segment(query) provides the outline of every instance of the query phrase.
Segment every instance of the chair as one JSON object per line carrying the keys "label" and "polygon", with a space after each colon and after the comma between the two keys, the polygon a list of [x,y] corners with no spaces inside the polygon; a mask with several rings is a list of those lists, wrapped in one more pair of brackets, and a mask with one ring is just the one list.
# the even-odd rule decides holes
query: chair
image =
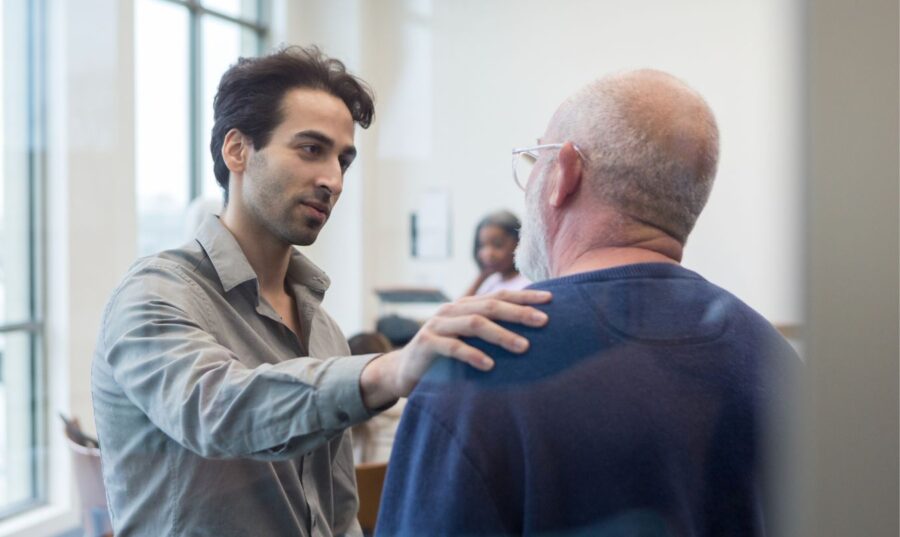
{"label": "chair", "polygon": [[355,469],[359,499],[358,519],[363,530],[367,534],[372,534],[375,528],[387,466],[386,462],[378,463],[364,463],[356,466]]}
{"label": "chair", "polygon": [[72,457],[72,464],[75,476],[82,516],[82,525],[86,536],[95,537],[101,537],[112,536],[111,527],[101,469],[100,452],[97,441],[83,433],[76,418],[69,420],[61,416],[65,424],[64,429],[67,444]]}
{"label": "chair", "polygon": [[801,340],[803,336],[804,328],[802,325],[798,324],[782,323],[784,324],[774,324],[774,326],[781,334],[785,338],[789,340]]}

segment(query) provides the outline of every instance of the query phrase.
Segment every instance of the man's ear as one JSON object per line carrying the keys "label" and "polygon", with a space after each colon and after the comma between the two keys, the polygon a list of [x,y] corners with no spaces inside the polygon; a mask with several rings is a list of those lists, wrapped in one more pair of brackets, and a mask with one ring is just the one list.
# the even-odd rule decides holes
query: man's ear
{"label": "man's ear", "polygon": [[246,168],[249,157],[251,144],[249,140],[242,132],[235,128],[231,128],[225,136],[221,151],[225,163],[228,169],[233,173],[242,173]]}
{"label": "man's ear", "polygon": [[580,185],[582,179],[583,169],[583,163],[580,156],[571,142],[566,142],[560,150],[558,156],[557,162],[558,172],[558,179],[553,186],[549,199],[551,206],[558,208],[565,204],[568,199],[576,192]]}

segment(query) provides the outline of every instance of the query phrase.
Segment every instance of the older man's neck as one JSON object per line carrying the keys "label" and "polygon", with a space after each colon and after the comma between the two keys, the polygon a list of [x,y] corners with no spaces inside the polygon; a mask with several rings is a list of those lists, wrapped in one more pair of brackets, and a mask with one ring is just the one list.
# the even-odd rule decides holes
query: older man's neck
{"label": "older man's neck", "polygon": [[559,262],[555,264],[554,269],[555,277],[564,276],[579,273],[642,263],[664,263],[679,264],[682,257],[683,247],[677,240],[666,235],[658,235],[639,239],[632,242],[621,243],[614,245],[599,245],[580,248],[571,248],[566,252],[561,252],[557,258]]}

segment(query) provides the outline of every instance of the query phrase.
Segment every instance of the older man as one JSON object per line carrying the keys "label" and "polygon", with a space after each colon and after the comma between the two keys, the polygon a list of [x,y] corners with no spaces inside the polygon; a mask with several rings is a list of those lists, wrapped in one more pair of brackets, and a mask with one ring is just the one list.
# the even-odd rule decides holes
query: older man
{"label": "older man", "polygon": [[713,114],[701,96],[677,79],[660,71],[643,70],[606,77],[587,86],[562,104],[536,147],[514,151],[526,166],[515,178],[526,193],[527,211],[517,263],[536,288],[553,291],[554,301],[543,308],[552,320],[543,331],[511,327],[533,343],[524,357],[497,350],[495,370],[485,374],[447,362],[431,372],[410,397],[391,462],[379,522],[381,535],[504,535],[508,534],[589,535],[751,535],[764,532],[766,504],[762,433],[777,395],[773,376],[797,357],[767,321],[734,296],[680,265],[684,244],[710,193],[717,165],[718,133]]}

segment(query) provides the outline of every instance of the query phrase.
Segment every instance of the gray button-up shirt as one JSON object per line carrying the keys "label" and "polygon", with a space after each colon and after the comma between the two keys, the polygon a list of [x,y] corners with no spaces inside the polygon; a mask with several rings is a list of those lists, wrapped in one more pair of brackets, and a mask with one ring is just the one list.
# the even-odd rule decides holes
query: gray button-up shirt
{"label": "gray button-up shirt", "polygon": [[257,277],[235,239],[215,216],[205,219],[195,241],[181,248],[137,261],[113,294],[106,309],[93,362],[92,395],[108,500],[116,537],[362,535],[356,518],[358,502],[348,426],[370,418],[358,388],[361,370],[375,355],[351,356],[343,334],[319,305],[329,284],[327,276],[296,250],[290,261],[287,278],[297,303],[301,327],[300,339],[282,323],[277,313],[260,295]]}

